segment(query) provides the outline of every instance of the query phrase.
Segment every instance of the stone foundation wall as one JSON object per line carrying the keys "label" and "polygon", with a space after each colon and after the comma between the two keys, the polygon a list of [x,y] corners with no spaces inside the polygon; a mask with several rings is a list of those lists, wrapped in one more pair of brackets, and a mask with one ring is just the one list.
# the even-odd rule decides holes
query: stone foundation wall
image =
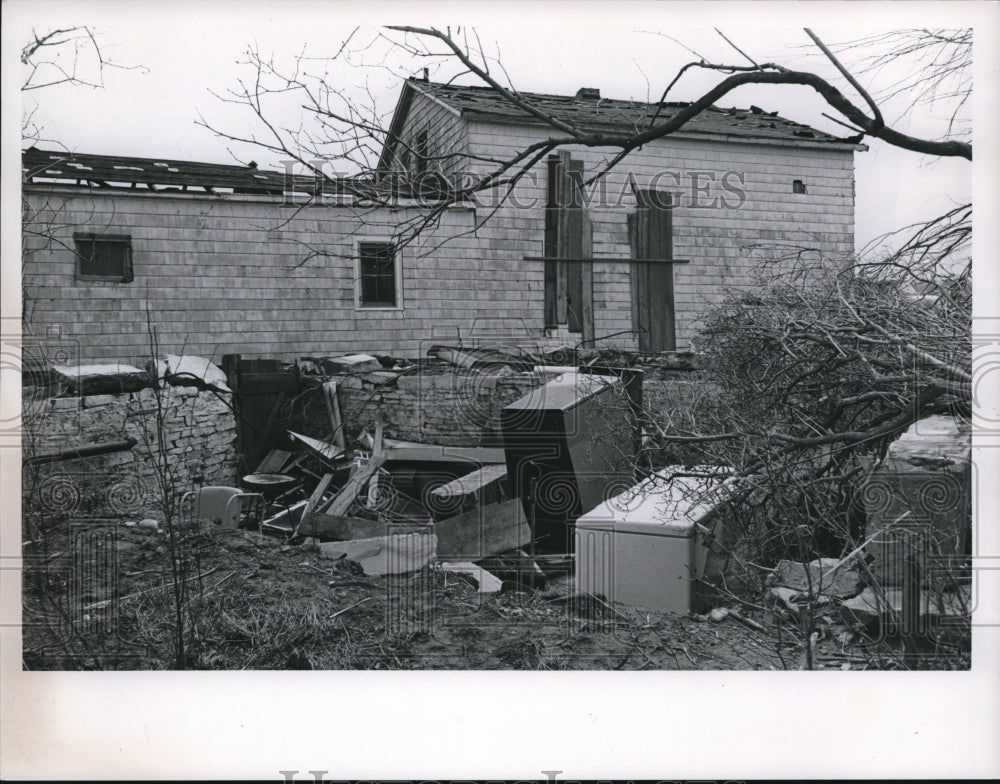
{"label": "stone foundation wall", "polygon": [[[151,388],[139,392],[29,400],[26,392],[24,438],[24,458],[96,444],[133,439],[137,442],[131,450],[23,467],[23,513],[26,520],[48,521],[87,518],[133,520],[148,516],[162,519],[159,484],[155,467],[161,453],[156,396]],[[233,485],[236,480],[236,428],[228,394],[218,395],[191,387],[166,387],[160,391],[162,414],[162,451],[173,474],[174,486],[179,494],[203,484]]]}

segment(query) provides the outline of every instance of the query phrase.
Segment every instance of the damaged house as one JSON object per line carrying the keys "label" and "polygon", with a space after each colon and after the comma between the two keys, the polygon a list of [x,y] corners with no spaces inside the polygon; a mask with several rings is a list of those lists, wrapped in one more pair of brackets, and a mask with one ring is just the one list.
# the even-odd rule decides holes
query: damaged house
{"label": "damaged house", "polygon": [[[619,348],[653,353],[688,348],[701,316],[727,285],[749,284],[752,265],[795,251],[846,259],[853,251],[853,153],[864,147],[753,108],[703,111],[676,133],[639,148],[594,184],[578,186],[604,169],[616,151],[608,148],[565,148],[539,162],[506,197],[450,204],[414,239],[406,232],[427,213],[427,201],[400,197],[387,207],[349,186],[312,198],[282,173],[250,167],[28,150],[23,155],[25,226],[24,294],[26,331],[78,345],[80,361],[144,361],[148,356],[147,309],[163,350],[218,358],[225,354],[286,359],[362,351],[417,358],[434,342],[506,341]],[[410,80],[403,88],[377,171],[380,183],[406,172],[409,178],[477,176],[551,132],[540,120],[488,89]],[[583,88],[574,97],[523,94],[534,106],[562,122],[597,132],[630,130],[679,110],[677,106],[604,99],[596,89]]]}
{"label": "damaged house", "polygon": [[[254,547],[276,546],[289,565],[322,574],[321,590],[374,586],[366,578],[417,574],[406,590],[379,603],[378,623],[424,592],[427,574],[471,576],[480,594],[572,575],[581,593],[684,617],[708,605],[698,589],[721,574],[717,513],[740,486],[722,459],[696,464],[672,452],[647,450],[646,410],[679,410],[713,394],[710,381],[680,354],[693,345],[702,319],[733,287],[752,286],[759,266],[772,273],[791,261],[852,262],[854,246],[854,153],[867,148],[761,110],[709,108],[671,135],[650,141],[618,162],[614,146],[558,146],[506,185],[454,200],[456,183],[477,182],[552,134],[552,120],[592,135],[632,133],[680,111],[684,105],[608,100],[591,87],[570,96],[520,94],[533,112],[491,90],[410,79],[403,86],[377,165],[366,178],[315,178],[245,166],[30,150],[23,152],[25,333],[44,372],[26,383],[26,488],[31,520],[86,521],[82,548],[124,523],[135,549],[159,532],[157,460],[169,464],[180,516],[258,532]],[[882,536],[912,515],[932,533],[937,554],[957,560],[967,556],[970,466],[965,429],[945,420],[912,428],[874,478],[902,502],[853,509],[866,543],[840,558],[769,566],[768,596],[800,624],[812,617],[813,578],[844,600],[851,629],[881,619],[885,598],[865,596],[853,564],[867,544],[880,549],[883,581],[919,617],[921,580],[910,534]],[[963,513],[923,514],[927,484],[948,488]],[[405,631],[429,622],[426,607],[385,623],[384,631]],[[344,595],[331,621],[373,598]],[[618,361],[605,349],[644,354],[651,362]],[[306,561],[299,549],[328,558],[323,568]],[[721,621],[730,611],[717,608],[700,620]],[[733,613],[738,622],[759,633],[763,625]],[[151,351],[161,362],[152,378]]]}

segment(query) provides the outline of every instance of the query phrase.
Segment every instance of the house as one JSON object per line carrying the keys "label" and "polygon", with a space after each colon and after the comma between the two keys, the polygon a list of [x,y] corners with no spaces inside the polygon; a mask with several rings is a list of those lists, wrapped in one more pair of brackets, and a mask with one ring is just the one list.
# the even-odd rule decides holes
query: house
{"label": "house", "polygon": [[[405,232],[428,213],[426,200],[400,196],[390,204],[374,203],[349,183],[324,199],[295,199],[302,186],[279,173],[249,167],[26,150],[24,154],[25,255],[24,262],[25,324],[30,333],[70,343],[81,361],[144,359],[150,355],[147,310],[161,350],[218,357],[227,353],[283,359],[357,351],[417,357],[435,342],[516,342],[610,346],[649,352],[688,348],[705,310],[721,297],[725,286],[751,283],[754,263],[779,264],[788,251],[846,260],[853,253],[853,152],[866,148],[752,107],[747,110],[713,108],[693,118],[680,132],[647,143],[586,188],[578,185],[607,167],[617,149],[573,144],[539,158],[503,198],[499,190],[443,208],[428,228],[413,239]],[[507,157],[554,134],[539,118],[487,88],[446,85],[411,79],[404,84],[377,171],[377,183],[483,177]],[[572,97],[519,93],[520,99],[564,124],[605,135],[633,132],[684,107],[604,99],[596,89],[584,88]]]}

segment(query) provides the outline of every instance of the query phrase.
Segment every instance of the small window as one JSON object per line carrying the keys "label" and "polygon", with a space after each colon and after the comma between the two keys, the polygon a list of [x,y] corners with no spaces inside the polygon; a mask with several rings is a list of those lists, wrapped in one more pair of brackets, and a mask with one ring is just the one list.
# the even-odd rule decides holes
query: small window
{"label": "small window", "polygon": [[797,179],[793,181],[793,193],[799,194],[803,194],[807,193],[806,187],[803,181]]}
{"label": "small window", "polygon": [[131,282],[133,278],[131,247],[131,237],[119,235],[74,234],[77,259],[77,274],[80,279]]}
{"label": "small window", "polygon": [[396,249],[394,244],[382,242],[360,242],[359,247],[359,307],[398,307],[396,270]]}

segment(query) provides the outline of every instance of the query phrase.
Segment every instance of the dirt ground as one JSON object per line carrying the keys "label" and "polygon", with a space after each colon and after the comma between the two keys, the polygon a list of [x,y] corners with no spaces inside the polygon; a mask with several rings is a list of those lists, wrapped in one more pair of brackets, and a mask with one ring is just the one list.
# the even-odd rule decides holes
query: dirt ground
{"label": "dirt ground", "polygon": [[[85,546],[69,540],[80,532],[48,535],[44,551],[30,544],[24,549],[24,668],[29,669],[162,669],[183,667],[193,669],[414,669],[775,670],[804,668],[805,650],[794,623],[760,607],[734,605],[722,620],[649,612],[573,595],[571,575],[554,575],[539,589],[507,584],[500,594],[481,595],[466,577],[429,568],[404,576],[367,577],[353,561],[325,559],[314,545],[285,543],[273,537],[208,525],[178,533],[177,545],[187,556],[182,566],[185,639],[183,659],[178,658],[175,632],[177,616],[168,535],[162,531],[121,525],[87,537]],[[853,649],[831,632],[815,643],[812,666],[817,669],[865,669],[879,665],[871,650]]]}

